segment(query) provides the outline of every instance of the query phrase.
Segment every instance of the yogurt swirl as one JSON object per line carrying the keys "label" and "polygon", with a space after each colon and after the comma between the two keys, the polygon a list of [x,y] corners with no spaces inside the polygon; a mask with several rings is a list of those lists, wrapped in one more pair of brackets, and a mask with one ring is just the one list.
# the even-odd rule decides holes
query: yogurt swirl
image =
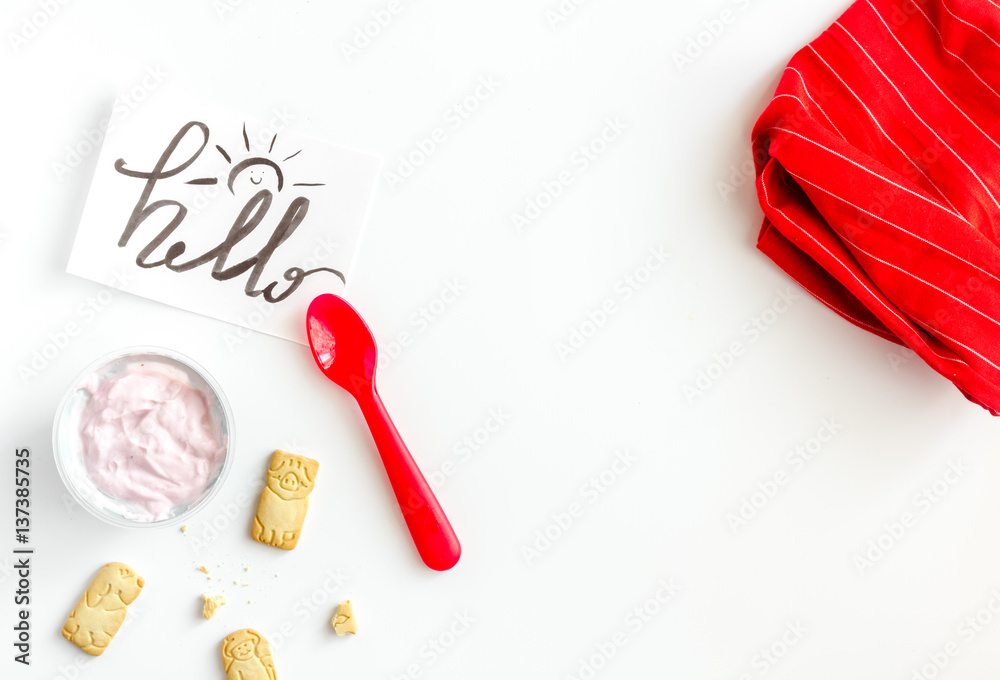
{"label": "yogurt swirl", "polygon": [[82,413],[79,427],[85,468],[95,485],[104,493],[128,503],[144,516],[135,518],[144,521],[156,521],[171,516],[173,509],[193,502],[201,496],[218,473],[225,457],[227,447],[203,394],[183,381],[145,363],[130,365],[122,371],[99,382],[97,376],[91,376],[90,397]]}

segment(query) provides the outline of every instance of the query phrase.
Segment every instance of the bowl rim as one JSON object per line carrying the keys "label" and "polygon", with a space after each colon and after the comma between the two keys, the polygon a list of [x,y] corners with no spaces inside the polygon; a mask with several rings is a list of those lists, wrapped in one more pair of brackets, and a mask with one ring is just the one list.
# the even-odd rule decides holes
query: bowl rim
{"label": "bowl rim", "polygon": [[[111,350],[86,365],[69,383],[55,410],[52,428],[52,453],[57,471],[64,486],[77,503],[98,519],[115,526],[127,528],[161,528],[175,526],[190,518],[210,503],[221,490],[232,466],[235,452],[234,436],[235,418],[229,401],[218,382],[200,363],[178,351],[155,345],[136,345]],[[66,407],[84,379],[102,367],[120,359],[132,356],[148,355],[162,357],[184,366],[200,377],[212,392],[219,404],[224,421],[223,425],[226,435],[226,452],[219,472],[204,496],[184,511],[172,517],[147,522],[111,515],[96,508],[84,497],[69,478],[60,455],[59,430]]]}

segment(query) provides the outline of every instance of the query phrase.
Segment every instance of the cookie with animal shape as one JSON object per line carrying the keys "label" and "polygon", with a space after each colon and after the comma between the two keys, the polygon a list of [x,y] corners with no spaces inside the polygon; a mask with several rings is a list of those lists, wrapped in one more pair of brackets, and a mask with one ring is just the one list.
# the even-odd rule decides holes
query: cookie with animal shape
{"label": "cookie with animal shape", "polygon": [[312,490],[319,465],[318,461],[278,450],[273,455],[267,475],[267,485],[262,493],[254,520],[251,535],[256,541],[287,550],[296,548],[309,504],[308,496]]}
{"label": "cookie with animal shape", "polygon": [[104,652],[124,622],[128,605],[134,602],[144,586],[144,579],[140,577],[127,565],[115,562],[104,565],[95,577],[73,610],[62,630],[63,636],[89,654],[99,657]]}
{"label": "cookie with animal shape", "polygon": [[227,680],[276,680],[275,670],[268,642],[260,633],[251,629],[244,629],[228,635],[224,640],[222,646],[222,657]]}

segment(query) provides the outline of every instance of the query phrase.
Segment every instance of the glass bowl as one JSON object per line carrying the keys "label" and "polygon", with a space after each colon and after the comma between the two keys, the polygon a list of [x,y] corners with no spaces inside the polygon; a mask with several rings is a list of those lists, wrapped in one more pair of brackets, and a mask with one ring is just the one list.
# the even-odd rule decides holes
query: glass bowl
{"label": "glass bowl", "polygon": [[[53,429],[53,448],[57,470],[69,493],[93,515],[113,525],[124,527],[163,527],[176,525],[190,518],[211,501],[221,488],[231,468],[233,457],[232,433],[234,421],[230,406],[220,387],[207,371],[191,359],[171,350],[154,347],[130,347],[111,352],[86,367],[72,383],[57,408]],[[225,451],[220,461],[216,461],[213,468],[206,471],[207,481],[202,488],[194,487],[189,498],[173,506],[152,511],[138,503],[114,495],[98,486],[88,471],[81,432],[81,417],[93,395],[103,382],[128,370],[154,371],[168,376],[195,390],[204,398],[212,432]],[[147,455],[142,450],[136,449],[137,455]]]}

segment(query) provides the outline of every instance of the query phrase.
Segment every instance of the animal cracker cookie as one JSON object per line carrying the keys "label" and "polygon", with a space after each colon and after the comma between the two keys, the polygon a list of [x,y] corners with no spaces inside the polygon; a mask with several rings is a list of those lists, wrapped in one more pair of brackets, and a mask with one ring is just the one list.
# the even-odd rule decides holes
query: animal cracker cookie
{"label": "animal cracker cookie", "polygon": [[254,540],[282,549],[289,550],[296,548],[309,504],[308,495],[312,490],[319,463],[311,459],[277,450],[273,455],[267,475],[267,485],[261,495],[251,533]]}
{"label": "animal cracker cookie", "polygon": [[124,622],[127,608],[138,596],[144,585],[144,580],[125,564],[115,562],[104,565],[95,577],[71,613],[62,631],[63,636],[89,654],[101,656]]}
{"label": "animal cracker cookie", "polygon": [[231,634],[224,639],[222,646],[222,657],[227,680],[276,680],[275,670],[268,641],[254,629],[244,629]]}

